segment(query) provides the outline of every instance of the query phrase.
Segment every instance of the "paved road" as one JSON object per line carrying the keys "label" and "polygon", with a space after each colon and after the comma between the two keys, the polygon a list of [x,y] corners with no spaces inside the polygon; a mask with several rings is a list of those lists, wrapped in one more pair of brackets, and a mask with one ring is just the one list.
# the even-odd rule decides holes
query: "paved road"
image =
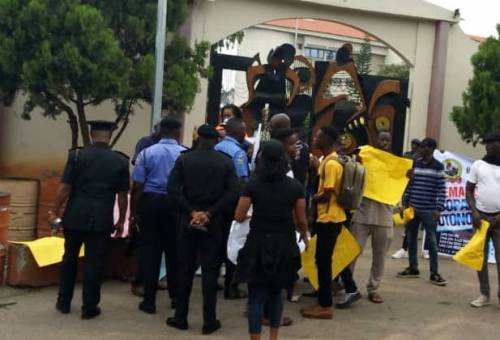
{"label": "paved road", "polygon": [[[476,274],[447,259],[440,260],[442,274],[449,282],[447,287],[435,287],[428,282],[428,262],[424,261],[421,266],[422,279],[397,279],[396,272],[406,266],[406,261],[387,259],[386,278],[379,293],[386,299],[383,305],[375,305],[364,299],[348,310],[336,310],[332,321],[307,320],[300,318],[299,309],[315,302],[311,299],[303,298],[296,304],[287,303],[285,307],[287,315],[291,316],[295,321],[293,326],[281,329],[281,339],[451,339],[500,339],[500,309],[496,304],[482,309],[474,309],[468,306],[468,301],[477,296]],[[212,336],[201,336],[201,325],[200,283],[197,279],[192,297],[190,327],[189,331],[178,331],[165,326],[165,317],[173,313],[167,307],[166,291],[159,292],[158,314],[148,315],[137,311],[138,298],[129,294],[129,286],[119,282],[108,282],[104,285],[102,302],[103,314],[95,320],[83,321],[79,319],[80,287],[76,289],[72,314],[60,316],[54,309],[56,287],[28,290],[0,287],[0,339],[59,339],[63,340],[80,339],[150,339],[173,338],[177,340],[188,339],[247,339],[246,320],[243,316],[244,302],[219,300],[218,312],[224,328]],[[357,266],[355,276],[363,294],[370,262],[370,249],[366,250]],[[492,291],[497,290],[493,266],[491,267]],[[399,230],[393,245],[393,249],[400,245],[401,240]],[[299,292],[310,289],[302,283],[298,286]]]}

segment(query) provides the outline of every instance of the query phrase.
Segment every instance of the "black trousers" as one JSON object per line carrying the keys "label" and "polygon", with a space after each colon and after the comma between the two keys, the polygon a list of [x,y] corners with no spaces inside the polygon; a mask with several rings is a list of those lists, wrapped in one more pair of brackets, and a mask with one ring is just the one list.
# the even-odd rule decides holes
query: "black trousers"
{"label": "black trousers", "polygon": [[100,293],[106,256],[110,234],[109,232],[80,231],[64,229],[64,233],[65,241],[64,246],[65,250],[61,266],[60,273],[58,299],[58,303],[69,306],[73,298],[74,288],[77,273],[78,259],[81,246],[84,244],[85,248],[84,272],[82,298],[82,311],[92,311],[97,307],[100,301]]}
{"label": "black trousers", "polygon": [[202,271],[203,318],[205,323],[213,323],[216,319],[217,285],[217,281],[219,273],[220,255],[220,249],[223,237],[221,227],[221,216],[213,216],[206,232],[202,231],[189,229],[186,225],[181,224],[179,243],[180,268],[179,275],[179,287],[177,307],[175,317],[181,320],[187,320],[190,296],[197,264],[197,256],[199,255]]}
{"label": "black trousers", "polygon": [[317,237],[317,242],[315,258],[318,271],[318,281],[319,285],[318,294],[318,298],[319,304],[323,307],[332,307],[332,256],[337,239],[341,231],[341,223],[315,223],[315,229]]}
{"label": "black trousers", "polygon": [[139,213],[140,220],[139,221],[140,234],[139,239],[140,244],[139,253],[139,265],[144,287],[144,303],[149,306],[155,306],[157,288],[159,277],[162,253],[165,253],[166,260],[168,292],[171,300],[177,298],[178,270],[178,254],[177,249],[178,227],[178,210],[176,206],[168,196],[159,194],[145,193],[142,198]]}

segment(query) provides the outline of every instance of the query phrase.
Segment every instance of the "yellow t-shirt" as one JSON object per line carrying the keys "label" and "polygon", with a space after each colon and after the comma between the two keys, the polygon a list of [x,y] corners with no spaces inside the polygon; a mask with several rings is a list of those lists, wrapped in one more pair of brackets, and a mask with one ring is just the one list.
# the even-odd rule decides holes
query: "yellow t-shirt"
{"label": "yellow t-shirt", "polygon": [[345,211],[337,202],[337,194],[340,193],[342,181],[343,167],[338,161],[329,158],[333,156],[336,157],[338,153],[334,152],[324,158],[320,165],[318,170],[319,176],[318,194],[321,194],[326,191],[333,191],[329,202],[325,203],[318,203],[317,208],[317,222],[322,223],[338,223],[346,221],[346,216]]}

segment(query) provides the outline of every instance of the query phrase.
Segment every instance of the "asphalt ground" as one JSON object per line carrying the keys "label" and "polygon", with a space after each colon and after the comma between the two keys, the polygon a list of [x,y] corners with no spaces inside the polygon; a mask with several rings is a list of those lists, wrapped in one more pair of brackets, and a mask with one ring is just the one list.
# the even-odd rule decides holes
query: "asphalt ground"
{"label": "asphalt ground", "polygon": [[[316,303],[313,298],[303,298],[297,303],[285,303],[285,315],[293,317],[294,325],[280,329],[280,339],[451,339],[500,339],[500,309],[495,298],[490,306],[478,310],[469,306],[469,301],[478,296],[478,287],[476,273],[459,265],[450,259],[440,258],[440,272],[448,281],[447,287],[437,287],[428,282],[428,261],[421,259],[420,264],[421,277],[417,279],[400,279],[395,274],[407,266],[407,260],[394,260],[389,257],[401,244],[401,230],[398,229],[387,257],[385,276],[379,292],[386,302],[379,305],[369,302],[366,298],[366,284],[371,261],[371,250],[369,244],[356,267],[355,278],[364,297],[348,310],[335,310],[333,320],[307,320],[300,316],[300,308]],[[166,291],[159,291],[158,296],[157,315],[147,315],[137,310],[139,298],[130,294],[130,286],[124,282],[110,281],[103,285],[101,306],[103,313],[96,320],[80,320],[81,286],[77,286],[71,314],[63,316],[54,310],[57,287],[49,287],[37,289],[19,289],[0,286],[0,339],[40,339],[44,340],[99,339],[247,339],[247,322],[244,316],[245,300],[229,301],[223,299],[221,293],[218,303],[218,317],[222,323],[222,329],[210,336],[201,336],[202,316],[200,278],[196,278],[192,295],[189,322],[190,328],[186,331],[179,331],[165,326],[165,318],[172,315]],[[490,265],[492,293],[497,291],[497,277],[494,265]],[[309,286],[301,281],[297,288],[298,292],[310,291]],[[264,329],[263,338],[267,338],[268,331]]]}

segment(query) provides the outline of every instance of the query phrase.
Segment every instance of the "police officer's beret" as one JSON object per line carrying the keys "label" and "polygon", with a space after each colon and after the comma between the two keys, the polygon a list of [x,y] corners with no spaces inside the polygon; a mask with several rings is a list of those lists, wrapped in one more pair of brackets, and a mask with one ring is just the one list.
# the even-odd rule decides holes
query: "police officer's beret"
{"label": "police officer's beret", "polygon": [[212,126],[207,124],[205,124],[199,127],[197,132],[200,137],[211,139],[215,139],[219,138],[219,134],[217,130]]}
{"label": "police officer's beret", "polygon": [[500,133],[496,132],[498,133],[489,133],[485,135],[482,139],[482,143],[484,144],[489,143],[500,142]]}
{"label": "police officer's beret", "polygon": [[116,129],[116,124],[117,123],[108,121],[100,120],[96,120],[92,121],[88,121],[87,124],[89,124],[91,129],[91,130],[106,131],[111,131],[115,129]]}
{"label": "police officer's beret", "polygon": [[165,117],[161,120],[160,124],[160,128],[162,129],[171,130],[180,129],[181,127],[181,123],[177,120],[175,118],[169,117]]}

